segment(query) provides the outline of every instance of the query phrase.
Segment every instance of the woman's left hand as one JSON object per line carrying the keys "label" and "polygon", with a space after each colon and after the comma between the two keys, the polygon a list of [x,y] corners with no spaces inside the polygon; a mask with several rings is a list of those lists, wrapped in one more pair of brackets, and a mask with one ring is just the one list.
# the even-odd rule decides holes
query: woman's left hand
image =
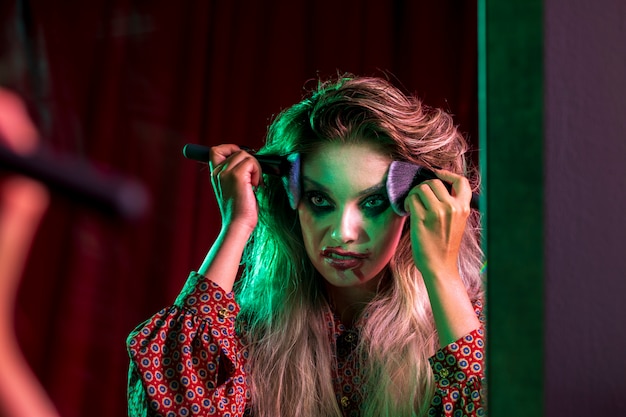
{"label": "woman's left hand", "polygon": [[[408,195],[405,201],[405,210],[410,213],[411,237],[413,256],[416,265],[425,278],[440,276],[458,276],[458,257],[462,238],[470,211],[470,202],[472,193],[469,181],[463,176],[444,170],[438,170],[434,172],[441,180],[428,180],[415,186]],[[442,181],[451,184],[452,188],[450,193]]]}

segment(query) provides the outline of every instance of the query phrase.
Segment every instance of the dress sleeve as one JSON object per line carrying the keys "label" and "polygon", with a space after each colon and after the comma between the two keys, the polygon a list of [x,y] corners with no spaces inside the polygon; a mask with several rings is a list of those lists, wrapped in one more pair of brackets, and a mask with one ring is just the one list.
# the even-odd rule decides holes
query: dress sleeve
{"label": "dress sleeve", "polygon": [[225,416],[243,416],[249,394],[246,384],[245,365],[247,353],[235,331],[235,320],[239,310],[232,293],[226,293],[216,284],[193,271],[173,306],[162,310],[136,328],[128,337],[127,343],[130,359],[128,397],[129,416],[180,416],[203,415],[218,417]]}
{"label": "dress sleeve", "polygon": [[476,311],[483,325],[456,341],[438,350],[434,356],[429,359],[434,374],[435,384],[435,392],[428,416],[486,416],[483,388],[485,373],[484,361],[485,341],[484,320],[482,316],[482,303],[475,303]]}

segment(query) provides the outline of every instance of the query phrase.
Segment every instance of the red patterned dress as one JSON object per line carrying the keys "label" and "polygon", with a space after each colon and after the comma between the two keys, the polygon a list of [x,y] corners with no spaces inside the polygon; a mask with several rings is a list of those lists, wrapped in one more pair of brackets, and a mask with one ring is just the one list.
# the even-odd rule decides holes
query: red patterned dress
{"label": "red patterned dress", "polygon": [[[235,320],[239,310],[232,293],[226,293],[217,285],[197,273],[193,273],[173,306],[159,312],[132,332],[128,339],[128,351],[131,359],[129,377],[129,416],[193,416],[238,417],[247,416],[250,399],[245,370],[248,354],[235,331]],[[481,416],[485,414],[481,391],[484,374],[484,331],[479,328],[453,343],[437,351],[430,361],[435,377],[436,388],[428,416]],[[327,315],[329,342],[337,348],[337,369],[333,370],[334,385],[338,403],[345,417],[359,416],[360,399],[358,391],[359,377],[351,356],[358,330],[347,330],[330,311]],[[481,314],[482,306],[477,302],[477,314]]]}

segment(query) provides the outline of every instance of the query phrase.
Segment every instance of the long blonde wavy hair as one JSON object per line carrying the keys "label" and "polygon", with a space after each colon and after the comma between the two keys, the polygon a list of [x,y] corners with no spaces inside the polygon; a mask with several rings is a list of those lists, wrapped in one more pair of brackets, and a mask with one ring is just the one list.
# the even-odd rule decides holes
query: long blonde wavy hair
{"label": "long blonde wavy hair", "polygon": [[[251,390],[253,413],[256,417],[293,417],[342,416],[333,389],[331,374],[335,355],[329,343],[324,312],[330,308],[323,289],[322,278],[312,265],[305,250],[297,213],[290,206],[281,179],[265,176],[265,186],[258,189],[259,222],[246,248],[243,259],[244,269],[235,289],[241,309],[240,320],[249,350],[249,385]],[[373,141],[394,160],[411,161],[429,167],[441,167],[467,176],[477,187],[475,174],[469,170],[465,159],[468,146],[447,112],[425,106],[417,97],[404,94],[383,78],[344,76],[322,83],[304,100],[280,113],[269,126],[266,144],[259,153],[289,155],[297,152],[304,159],[324,143],[338,141],[354,143],[363,140]],[[397,250],[388,267],[388,282],[365,308],[362,314],[368,314],[356,350],[363,382],[361,416],[418,416],[425,413],[432,399],[434,380],[428,360],[438,349],[438,340],[427,293],[422,278],[413,261],[407,226]],[[460,274],[473,301],[481,296],[481,276],[482,253],[479,243],[478,213],[473,213],[468,221],[459,256]]]}

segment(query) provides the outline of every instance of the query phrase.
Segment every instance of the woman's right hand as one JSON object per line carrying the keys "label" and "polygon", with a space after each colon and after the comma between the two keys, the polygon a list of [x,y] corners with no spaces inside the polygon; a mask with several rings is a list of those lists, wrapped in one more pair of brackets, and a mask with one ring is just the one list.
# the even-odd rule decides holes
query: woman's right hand
{"label": "woman's right hand", "polygon": [[251,155],[235,144],[224,144],[210,148],[210,159],[209,164],[211,172],[211,179],[222,217],[222,228],[242,227],[250,234],[258,222],[258,210],[254,189],[262,182],[261,168],[257,160]]}

